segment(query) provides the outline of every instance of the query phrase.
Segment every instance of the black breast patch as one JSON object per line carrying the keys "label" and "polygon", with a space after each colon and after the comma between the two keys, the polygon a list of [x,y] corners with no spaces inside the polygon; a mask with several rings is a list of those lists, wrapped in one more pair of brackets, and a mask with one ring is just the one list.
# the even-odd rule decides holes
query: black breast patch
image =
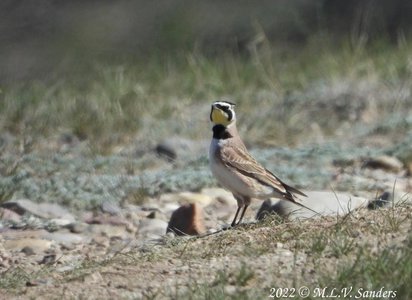
{"label": "black breast patch", "polygon": [[227,139],[232,137],[232,136],[228,131],[226,127],[220,124],[213,126],[213,138],[218,139]]}

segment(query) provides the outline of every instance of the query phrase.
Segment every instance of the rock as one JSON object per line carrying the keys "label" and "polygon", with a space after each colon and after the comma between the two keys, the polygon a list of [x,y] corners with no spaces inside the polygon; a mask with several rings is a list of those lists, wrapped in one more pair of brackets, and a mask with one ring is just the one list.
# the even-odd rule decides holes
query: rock
{"label": "rock", "polygon": [[79,266],[75,265],[68,265],[64,266],[57,268],[56,269],[57,272],[62,273],[71,271],[77,268]]}
{"label": "rock", "polygon": [[386,206],[393,201],[390,200],[393,200],[393,196],[392,193],[388,192],[383,192],[378,198],[373,200],[368,203],[367,208],[370,209],[375,209]]}
{"label": "rock", "polygon": [[15,140],[15,137],[8,132],[3,132],[1,133],[0,134],[0,149],[5,148],[10,145],[12,145]]}
{"label": "rock", "polygon": [[192,204],[187,204],[180,207],[173,213],[170,219],[166,232],[173,232],[178,235],[198,235],[206,232],[206,230],[203,221],[203,214],[202,209],[200,205],[196,203],[190,203]]}
{"label": "rock", "polygon": [[56,256],[57,258],[56,254],[49,254],[45,255],[39,263],[40,264],[54,264],[52,263],[56,262]]}
{"label": "rock", "polygon": [[138,233],[145,236],[152,235],[160,236],[165,235],[168,224],[167,222],[157,219],[142,219],[139,224]]}
{"label": "rock", "polygon": [[51,203],[36,203],[30,200],[26,199],[21,199],[15,200],[5,202],[1,206],[5,208],[9,209],[21,215],[28,212],[38,217],[48,219],[61,219],[70,220],[72,223],[75,219],[74,216],[67,211],[67,210],[59,205]]}
{"label": "rock", "polygon": [[104,279],[100,272],[96,271],[96,272],[86,275],[83,279],[83,280],[86,284],[95,285],[102,284],[100,283],[104,282]]}
{"label": "rock", "polygon": [[114,201],[103,201],[101,205],[101,208],[102,212],[107,213],[111,215],[120,215],[122,210],[121,209],[118,204],[113,202]]}
{"label": "rock", "polygon": [[130,235],[127,231],[125,226],[114,226],[106,224],[93,224],[88,227],[88,232],[95,235],[96,234],[101,236],[110,238],[115,237],[122,239],[128,238]]}
{"label": "rock", "polygon": [[301,197],[301,203],[311,209],[312,209],[318,213],[318,215],[307,209],[301,207],[289,201],[279,200],[271,205],[271,209],[268,209],[268,203],[263,203],[264,208],[261,207],[261,210],[267,212],[274,212],[283,217],[289,217],[292,219],[308,218],[320,216],[339,215],[346,215],[347,213],[360,207],[365,207],[368,202],[365,198],[353,196],[347,193],[337,193],[326,191],[311,191],[305,192],[308,197]]}
{"label": "rock", "polygon": [[17,223],[21,221],[21,215],[9,209],[4,208],[0,208],[0,219],[6,221],[11,221]]}
{"label": "rock", "polygon": [[26,284],[27,287],[31,287],[43,285],[51,286],[53,284],[53,280],[51,279],[32,279],[34,280],[27,281]]}
{"label": "rock", "polygon": [[93,236],[92,243],[93,243],[99,246],[106,248],[110,246],[110,242],[107,238],[100,236],[95,236],[94,238]]}
{"label": "rock", "polygon": [[156,217],[156,211],[153,211],[149,213],[146,217],[150,219],[155,219]]}
{"label": "rock", "polygon": [[195,141],[187,139],[180,137],[170,137],[157,144],[155,148],[155,152],[161,157],[165,158],[167,161],[172,162],[176,161],[178,159],[186,159],[194,156],[198,153],[205,153],[207,149],[208,142],[200,141]]}
{"label": "rock", "polygon": [[268,214],[269,215],[273,213],[273,207],[272,203],[270,199],[268,199],[263,202],[258,211],[256,217],[257,220],[261,220],[265,218]]}
{"label": "rock", "polygon": [[7,268],[11,265],[9,263],[12,257],[11,256],[8,251],[7,252],[3,245],[4,243],[4,242],[1,238],[0,240],[0,268]]}
{"label": "rock", "polygon": [[60,231],[58,232],[49,233],[43,238],[53,241],[57,242],[59,244],[69,245],[74,244],[79,244],[83,242],[85,238],[80,235],[68,232]]}
{"label": "rock", "polygon": [[398,158],[390,156],[389,156],[384,155],[373,158],[371,158],[367,159],[362,166],[374,169],[382,169],[388,171],[397,173],[398,172],[402,171],[402,170],[404,166],[403,164]]}
{"label": "rock", "polygon": [[49,221],[53,223],[57,226],[60,227],[64,227],[70,224],[72,224],[73,220],[71,219],[54,218]]}
{"label": "rock", "polygon": [[105,215],[101,214],[101,215],[94,216],[89,219],[86,219],[85,222],[89,224],[107,224],[115,226],[123,226],[128,225],[128,221],[123,218],[124,217],[119,216],[115,216]]}
{"label": "rock", "polygon": [[169,143],[162,142],[157,145],[155,149],[156,153],[161,157],[165,158],[167,161],[172,162],[176,160],[177,156],[177,152],[175,148],[171,145],[167,144]]}
{"label": "rock", "polygon": [[19,252],[24,250],[24,253],[34,254],[38,254],[43,253],[50,249],[54,242],[43,239],[25,238],[22,239],[10,240],[5,240],[4,243],[4,247],[6,250],[13,251],[17,251]]}
{"label": "rock", "polygon": [[28,256],[33,255],[35,255],[35,253],[33,249],[31,247],[27,246],[25,247],[20,251],[23,253]]}
{"label": "rock", "polygon": [[65,226],[70,232],[75,233],[82,233],[86,230],[89,225],[85,223],[79,222],[73,222],[75,223],[71,223]]}
{"label": "rock", "polygon": [[3,238],[5,240],[21,239],[28,238],[41,239],[46,235],[49,233],[45,230],[41,229],[37,230],[8,230],[0,233],[0,240]]}
{"label": "rock", "polygon": [[407,174],[408,176],[412,176],[412,161],[410,162],[408,162],[407,165]]}

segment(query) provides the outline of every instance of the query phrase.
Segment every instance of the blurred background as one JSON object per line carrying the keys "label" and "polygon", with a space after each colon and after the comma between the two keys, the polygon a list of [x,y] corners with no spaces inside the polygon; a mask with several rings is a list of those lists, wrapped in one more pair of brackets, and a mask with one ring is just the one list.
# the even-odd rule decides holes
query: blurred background
{"label": "blurred background", "polygon": [[278,48],[299,49],[326,36],[335,43],[349,41],[354,47],[360,44],[369,44],[382,39],[389,43],[396,44],[401,43],[408,39],[412,23],[412,3],[404,0],[366,0],[362,1],[316,0],[308,1],[302,0],[254,1],[195,1],[173,0],[147,1],[69,1],[47,0],[40,1],[29,0],[25,1],[5,0],[0,3],[0,79],[3,84],[17,80],[48,79],[57,73],[84,69],[85,65],[97,61],[111,63],[127,63],[145,60],[149,57],[172,57],[179,54],[194,52],[213,57],[221,56],[229,53],[246,56],[250,55],[266,40]]}
{"label": "blurred background", "polygon": [[[241,114],[251,114],[241,122],[241,132],[247,132],[246,141],[260,145],[295,145],[304,142],[322,141],[326,137],[357,133],[368,136],[372,132],[387,132],[393,130],[400,139],[410,128],[410,82],[412,70],[411,52],[412,2],[404,0],[347,0],[207,1],[162,0],[156,1],[113,1],[5,0],[0,2],[0,130],[12,136],[51,137],[57,134],[68,134],[77,139],[90,141],[100,151],[111,151],[113,146],[132,139],[158,140],[172,133],[194,139],[209,137],[207,116],[210,102],[225,95],[240,105]],[[262,109],[255,109],[258,102]]]}

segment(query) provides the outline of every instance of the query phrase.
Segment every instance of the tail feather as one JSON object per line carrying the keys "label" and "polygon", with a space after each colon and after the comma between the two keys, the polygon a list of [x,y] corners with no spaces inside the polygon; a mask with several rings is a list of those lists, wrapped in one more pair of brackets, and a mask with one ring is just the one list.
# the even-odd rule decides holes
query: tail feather
{"label": "tail feather", "polygon": [[284,185],[286,189],[286,192],[287,193],[283,194],[284,199],[294,203],[295,204],[312,212],[316,214],[316,215],[320,215],[320,213],[312,209],[297,201],[294,195],[294,194],[298,194],[307,197],[307,195],[292,187],[288,186],[285,183]]}
{"label": "tail feather", "polygon": [[301,195],[302,196],[306,197],[308,196],[299,190],[286,184],[282,182],[283,185],[288,193]]}

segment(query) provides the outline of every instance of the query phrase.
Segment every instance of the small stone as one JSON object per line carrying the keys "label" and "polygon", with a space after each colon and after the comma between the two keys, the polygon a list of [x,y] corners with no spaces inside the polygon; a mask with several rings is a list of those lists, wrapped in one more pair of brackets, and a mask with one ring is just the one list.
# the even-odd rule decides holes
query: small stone
{"label": "small stone", "polygon": [[100,272],[97,271],[97,272],[92,273],[84,277],[84,282],[88,284],[100,284],[105,281],[104,280]]}
{"label": "small stone", "polygon": [[12,210],[4,208],[0,208],[0,219],[6,221],[10,221],[15,222],[17,223],[21,221],[21,215],[17,213]]}
{"label": "small stone", "polygon": [[107,213],[111,215],[120,215],[121,213],[121,209],[118,204],[113,202],[114,201],[103,201],[102,205],[101,203],[101,208],[102,212]]}
{"label": "small stone", "polygon": [[35,253],[33,249],[34,248],[28,247],[30,246],[26,246],[20,251],[23,253],[27,255],[28,256],[34,255]]}
{"label": "small stone", "polygon": [[224,291],[226,295],[231,296],[235,295],[237,291],[237,287],[233,285],[227,285],[224,287]]}
{"label": "small stone", "polygon": [[407,167],[407,174],[408,176],[412,176],[412,161],[410,162],[408,162]]}
{"label": "small stone", "polygon": [[85,220],[86,223],[91,224],[106,224],[116,226],[124,226],[128,224],[128,221],[123,218],[124,217],[119,216],[115,216],[100,214],[101,215],[93,216],[92,218]]}
{"label": "small stone", "polygon": [[46,255],[45,255],[39,263],[40,264],[53,264],[56,260],[56,254],[48,254]]}
{"label": "small stone", "polygon": [[31,280],[26,282],[26,286],[28,287],[32,287],[42,285],[52,285],[53,281],[50,279],[34,279],[36,280]]}
{"label": "small stone", "polygon": [[62,273],[74,270],[74,269],[78,267],[75,265],[65,265],[67,266],[63,266],[56,269],[57,272]]}
{"label": "small stone", "polygon": [[153,211],[149,213],[146,217],[150,219],[155,219],[156,217],[156,211]]}
{"label": "small stone", "polygon": [[177,153],[173,146],[165,143],[161,143],[157,145],[155,149],[156,153],[161,157],[165,159],[169,162],[171,162],[175,161],[177,157]]}
{"label": "small stone", "polygon": [[198,235],[206,232],[206,230],[203,221],[203,214],[202,209],[200,205],[196,203],[190,203],[192,204],[187,204],[180,207],[174,212],[171,217],[167,228],[167,232],[173,232],[178,235]]}
{"label": "small stone", "polygon": [[393,198],[392,193],[388,192],[384,192],[376,199],[368,203],[367,208],[370,209],[375,209],[386,206],[390,203]]}
{"label": "small stone", "polygon": [[146,235],[144,236],[152,235],[161,236],[165,234],[167,229],[168,223],[162,220],[156,219],[142,219],[139,224],[139,228],[138,233],[141,235]]}
{"label": "small stone", "polygon": [[397,158],[391,156],[383,155],[373,158],[371,158],[367,159],[364,163],[364,167],[366,167],[374,169],[382,169],[388,171],[397,173],[401,171],[403,171],[402,170],[404,166],[402,162]]}
{"label": "small stone", "polygon": [[24,239],[12,240],[8,240],[4,241],[4,247],[6,250],[13,251],[18,251],[20,252],[24,250],[24,254],[25,253],[29,255],[43,253],[50,249],[53,243],[52,241],[45,240],[45,239],[23,238]]}
{"label": "small stone", "polygon": [[19,199],[17,200],[7,201],[0,206],[11,210],[21,215],[27,212],[38,217],[48,219],[62,219],[69,220],[72,222],[74,221],[75,217],[71,214],[64,208],[59,205],[52,203],[36,203],[28,199]]}
{"label": "small stone", "polygon": [[125,227],[126,226],[114,226],[106,224],[93,224],[88,227],[88,232],[95,234],[101,235],[101,236],[109,238],[113,237],[117,237],[121,239],[124,239],[130,236]]}
{"label": "small stone", "polygon": [[61,244],[69,245],[70,244],[79,244],[83,242],[84,238],[80,235],[68,232],[60,231],[61,232],[56,232],[50,233],[44,236],[45,239],[51,240]]}
{"label": "small stone", "polygon": [[174,136],[175,137],[170,137],[162,141],[155,147],[155,151],[159,156],[163,158],[169,162],[173,162],[179,159],[187,159],[187,157],[201,151],[202,153],[204,149],[204,144],[199,142],[190,140],[185,138]]}
{"label": "small stone", "polygon": [[73,222],[75,223],[71,223],[64,227],[67,228],[70,232],[75,233],[82,233],[86,230],[89,225],[85,223],[77,222]]}
{"label": "small stone", "polygon": [[99,246],[105,247],[106,248],[110,246],[110,241],[106,238],[102,236],[95,236],[94,238],[93,236],[92,243],[93,243]]}
{"label": "small stone", "polygon": [[264,201],[258,211],[256,217],[257,220],[263,220],[266,216],[271,214],[273,213],[273,209],[271,200],[269,199],[268,199]]}
{"label": "small stone", "polygon": [[55,225],[59,227],[63,227],[68,225],[72,223],[73,221],[72,219],[54,218],[55,219],[51,219],[50,222],[54,223]]}

